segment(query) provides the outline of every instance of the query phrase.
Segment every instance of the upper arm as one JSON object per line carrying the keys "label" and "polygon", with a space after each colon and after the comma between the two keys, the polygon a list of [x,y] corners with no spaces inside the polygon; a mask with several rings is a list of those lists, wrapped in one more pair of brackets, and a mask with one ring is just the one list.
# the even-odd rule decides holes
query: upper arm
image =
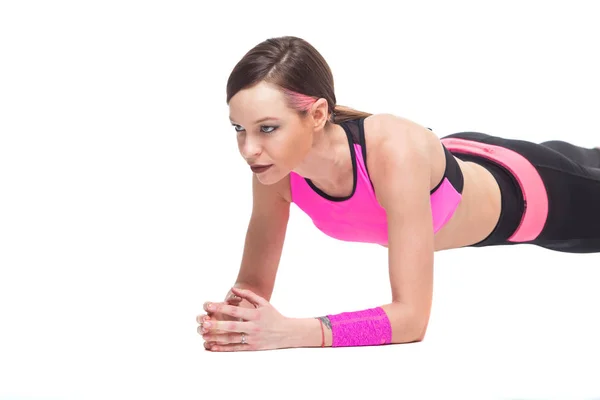
{"label": "upper arm", "polygon": [[413,309],[421,322],[426,324],[430,313],[433,291],[434,234],[430,200],[431,163],[429,146],[431,136],[424,134],[425,128],[401,118],[385,114],[378,125],[378,131],[369,149],[370,159],[369,171],[379,202],[386,211],[388,227],[389,272],[392,294],[392,301],[404,304]]}
{"label": "upper arm", "polygon": [[247,230],[241,265],[237,279],[237,283],[244,283],[253,288],[266,299],[270,298],[272,292],[281,255],[289,218],[290,204],[288,200],[289,188],[289,179],[286,178],[272,185],[265,185],[259,182],[253,173],[252,178],[252,196],[253,202],[251,215]]}
{"label": "upper arm", "polygon": [[[291,197],[290,190],[289,175],[285,178],[271,185],[265,185],[260,182],[254,173],[252,176],[252,199],[253,203],[249,226],[249,230],[258,231],[262,233],[260,236],[272,241],[275,246],[282,245],[289,218]],[[256,236],[259,232],[253,232]]]}

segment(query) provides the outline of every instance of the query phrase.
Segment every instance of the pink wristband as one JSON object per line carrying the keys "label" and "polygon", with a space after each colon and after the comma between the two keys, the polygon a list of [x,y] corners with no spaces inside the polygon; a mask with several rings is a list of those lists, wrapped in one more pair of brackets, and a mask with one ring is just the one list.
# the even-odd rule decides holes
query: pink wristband
{"label": "pink wristband", "polygon": [[332,347],[379,345],[391,343],[392,332],[390,322],[388,317],[384,310],[380,307],[360,311],[350,312],[346,312],[334,315],[327,315],[331,323],[332,333]]}

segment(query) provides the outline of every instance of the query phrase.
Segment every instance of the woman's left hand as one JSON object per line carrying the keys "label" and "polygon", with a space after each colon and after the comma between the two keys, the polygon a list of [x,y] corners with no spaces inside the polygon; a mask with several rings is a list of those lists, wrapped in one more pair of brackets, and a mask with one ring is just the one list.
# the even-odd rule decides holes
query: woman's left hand
{"label": "woman's left hand", "polygon": [[240,289],[233,287],[232,292],[236,295],[247,300],[254,305],[255,309],[246,308],[222,303],[217,304],[209,302],[204,304],[204,309],[208,312],[213,313],[217,312],[237,318],[241,317],[242,321],[229,321],[209,320],[202,323],[197,330],[206,342],[216,342],[209,350],[214,351],[232,351],[265,350],[289,347],[289,339],[291,332],[290,319],[279,313],[267,300],[247,289]]}

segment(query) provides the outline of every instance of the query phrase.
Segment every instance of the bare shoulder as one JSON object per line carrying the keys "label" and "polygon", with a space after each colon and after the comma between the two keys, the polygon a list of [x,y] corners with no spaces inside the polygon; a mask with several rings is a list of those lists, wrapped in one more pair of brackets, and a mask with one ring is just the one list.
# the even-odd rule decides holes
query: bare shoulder
{"label": "bare shoulder", "polygon": [[372,174],[379,174],[384,176],[380,179],[376,176],[372,177],[373,182],[385,180],[386,171],[394,165],[400,163],[404,163],[403,170],[410,173],[411,169],[422,169],[424,164],[429,166],[430,186],[435,188],[445,167],[445,156],[440,139],[436,134],[424,126],[407,118],[388,113],[373,114],[364,120],[365,139],[367,154],[367,167]]}
{"label": "bare shoulder", "polygon": [[383,143],[402,143],[414,146],[426,146],[432,143],[439,143],[439,138],[431,131],[425,127],[409,119],[390,113],[382,113],[378,114],[374,114],[366,118],[364,122],[365,135],[368,136],[367,141],[374,145],[379,145]]}
{"label": "bare shoulder", "polygon": [[265,204],[271,204],[283,201],[290,204],[292,200],[291,198],[290,177],[289,174],[277,182],[270,185],[265,185],[259,181],[257,177],[253,174],[252,180],[253,194],[256,200],[260,200],[260,203]]}
{"label": "bare shoulder", "polygon": [[276,183],[277,187],[276,188],[278,193],[286,202],[290,203],[292,202],[291,193],[290,174],[288,174],[282,179]]}

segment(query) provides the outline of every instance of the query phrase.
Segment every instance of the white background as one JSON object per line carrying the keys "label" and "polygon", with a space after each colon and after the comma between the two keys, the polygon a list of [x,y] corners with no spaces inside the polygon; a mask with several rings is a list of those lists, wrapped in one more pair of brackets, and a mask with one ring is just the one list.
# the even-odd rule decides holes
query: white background
{"label": "white background", "polygon": [[[231,69],[247,50],[270,36],[295,35],[310,41],[324,56],[334,73],[338,103],[373,113],[391,112],[431,128],[440,136],[470,130],[533,141],[560,139],[584,146],[600,145],[600,77],[598,12],[596,2],[481,2],[387,2],[371,1],[238,2],[124,1],[82,2],[5,1],[0,6],[0,399],[182,399],[385,398],[571,399],[600,397],[599,254],[563,254],[527,245],[491,248],[470,248],[436,253],[434,305],[425,341],[417,344],[355,348],[308,348],[257,352],[211,353],[204,350],[195,319],[205,301],[221,301],[236,277],[251,205],[250,172],[238,154],[225,100],[225,85]],[[377,306],[390,301],[386,251],[382,247],[338,242],[320,233],[294,205],[272,304],[289,317],[309,317]]]}

